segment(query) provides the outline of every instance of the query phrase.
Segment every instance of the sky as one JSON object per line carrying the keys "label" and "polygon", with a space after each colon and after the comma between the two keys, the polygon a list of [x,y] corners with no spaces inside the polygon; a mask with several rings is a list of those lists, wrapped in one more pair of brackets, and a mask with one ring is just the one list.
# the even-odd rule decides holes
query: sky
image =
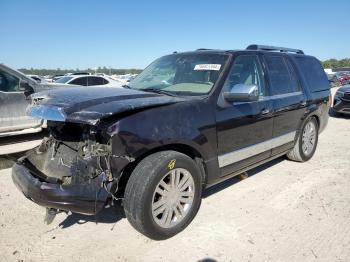
{"label": "sky", "polygon": [[241,1],[227,0],[173,0],[169,1],[141,0],[112,1],[106,0],[49,0],[0,0],[0,62],[15,68],[85,69],[101,66],[116,68],[143,68],[157,58],[175,51],[187,51],[199,48],[230,49],[244,49],[250,44],[262,44],[303,49],[305,53],[316,56],[320,60],[332,58],[340,59],[350,57],[350,0],[303,0],[284,1],[260,0]]}

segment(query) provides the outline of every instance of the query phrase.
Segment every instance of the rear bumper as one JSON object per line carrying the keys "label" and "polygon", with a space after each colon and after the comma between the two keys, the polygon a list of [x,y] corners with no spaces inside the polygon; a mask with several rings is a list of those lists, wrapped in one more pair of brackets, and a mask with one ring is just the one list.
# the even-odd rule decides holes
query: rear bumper
{"label": "rear bumper", "polygon": [[43,182],[33,176],[25,166],[19,162],[12,167],[12,178],[14,183],[21,192],[29,199],[41,206],[53,208],[85,214],[96,214],[103,208],[107,200],[108,194],[102,187],[93,187],[90,185],[63,185]]}

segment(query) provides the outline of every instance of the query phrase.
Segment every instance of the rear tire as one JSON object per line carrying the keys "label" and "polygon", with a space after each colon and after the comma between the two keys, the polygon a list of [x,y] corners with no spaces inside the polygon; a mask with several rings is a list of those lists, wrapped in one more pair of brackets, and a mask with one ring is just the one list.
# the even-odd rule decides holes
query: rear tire
{"label": "rear tire", "polygon": [[314,154],[317,147],[318,139],[318,125],[317,121],[314,117],[310,117],[303,125],[300,133],[298,136],[297,141],[295,144],[293,149],[288,153],[287,152],[287,157],[291,160],[299,162],[303,162],[307,161],[312,158]]}
{"label": "rear tire", "polygon": [[151,155],[143,159],[136,167],[132,173],[126,186],[123,204],[127,219],[136,230],[148,237],[155,240],[161,240],[169,238],[182,231],[188,226],[195,216],[200,206],[201,200],[202,180],[200,171],[194,160],[187,156],[181,153],[173,151],[163,151]]}

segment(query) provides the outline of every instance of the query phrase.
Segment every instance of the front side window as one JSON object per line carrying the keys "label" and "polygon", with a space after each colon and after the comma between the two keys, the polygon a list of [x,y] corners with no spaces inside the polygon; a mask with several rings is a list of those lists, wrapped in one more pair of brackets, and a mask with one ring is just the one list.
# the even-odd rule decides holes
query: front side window
{"label": "front side window", "polygon": [[69,82],[69,84],[76,85],[87,86],[88,84],[87,77],[79,77]]}
{"label": "front side window", "polygon": [[260,62],[258,57],[254,55],[241,55],[236,58],[232,66],[223,88],[224,91],[229,91],[235,88],[235,85],[239,84],[252,85],[256,85],[258,88],[260,97],[266,95],[265,84],[264,79]]}
{"label": "front side window", "polygon": [[265,58],[268,70],[271,88],[271,95],[275,95],[286,94],[295,92],[300,91],[299,85],[297,83],[295,77],[293,81],[293,75],[289,71],[285,59],[281,56],[266,55]]}
{"label": "front side window", "polygon": [[7,92],[17,92],[19,91],[20,81],[18,78],[4,71],[0,70],[0,91]]}
{"label": "front side window", "polygon": [[201,95],[209,93],[219,77],[229,56],[225,54],[205,54],[175,54],[163,57],[155,61],[133,80],[129,84],[130,88],[141,90],[153,89],[154,90],[162,90],[171,93],[189,95]]}

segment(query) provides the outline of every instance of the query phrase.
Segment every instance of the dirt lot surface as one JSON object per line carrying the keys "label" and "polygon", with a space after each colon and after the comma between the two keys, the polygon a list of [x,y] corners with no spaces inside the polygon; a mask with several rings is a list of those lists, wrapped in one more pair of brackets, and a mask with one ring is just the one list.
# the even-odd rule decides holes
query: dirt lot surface
{"label": "dirt lot surface", "polygon": [[211,260],[222,261],[350,261],[350,118],[336,118],[330,117],[327,129],[321,134],[315,156],[308,163],[297,163],[281,158],[250,172],[249,178],[241,181],[235,178],[207,191],[198,214],[190,226],[183,232],[169,240],[158,242],[147,239],[133,229],[126,220],[121,207],[106,209],[97,217],[72,214],[73,215],[59,214],[51,225],[44,225],[44,209],[27,200],[13,185],[10,175],[10,169],[0,170],[0,261],[7,261],[190,261]]}

